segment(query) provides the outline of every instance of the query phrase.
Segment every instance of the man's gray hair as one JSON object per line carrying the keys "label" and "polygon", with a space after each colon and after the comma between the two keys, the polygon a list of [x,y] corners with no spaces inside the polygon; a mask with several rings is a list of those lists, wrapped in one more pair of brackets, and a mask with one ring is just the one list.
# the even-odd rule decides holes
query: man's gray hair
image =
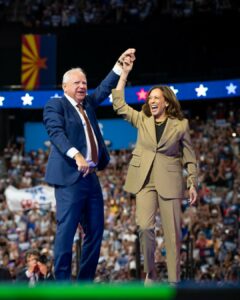
{"label": "man's gray hair", "polygon": [[66,72],[64,73],[62,83],[65,83],[69,81],[70,77],[71,74],[77,71],[83,73],[86,77],[86,74],[84,70],[82,68],[78,67],[76,68],[72,68]]}

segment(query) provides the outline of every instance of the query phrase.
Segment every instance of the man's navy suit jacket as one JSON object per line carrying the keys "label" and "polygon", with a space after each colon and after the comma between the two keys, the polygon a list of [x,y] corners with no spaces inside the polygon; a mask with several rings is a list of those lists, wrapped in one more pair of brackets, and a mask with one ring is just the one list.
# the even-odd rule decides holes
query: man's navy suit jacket
{"label": "man's navy suit jacket", "polygon": [[[50,99],[44,107],[43,116],[43,121],[50,139],[52,145],[47,164],[45,179],[50,185],[72,185],[81,175],[77,168],[75,160],[67,156],[66,153],[70,148],[74,147],[79,150],[84,157],[86,156],[87,146],[85,134],[82,122],[76,110],[65,96],[61,98]],[[96,107],[109,96],[112,88],[116,86],[119,76],[112,71],[111,71],[91,95],[87,95],[83,103],[85,109],[97,139],[99,151],[99,157],[98,170],[101,170],[105,168],[110,160],[109,155],[99,128],[95,112]]]}

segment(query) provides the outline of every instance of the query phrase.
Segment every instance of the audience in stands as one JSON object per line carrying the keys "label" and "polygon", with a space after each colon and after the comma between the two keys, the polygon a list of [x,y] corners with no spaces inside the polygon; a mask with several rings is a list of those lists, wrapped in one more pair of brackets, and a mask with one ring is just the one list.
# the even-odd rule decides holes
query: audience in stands
{"label": "audience in stands", "polygon": [[50,0],[38,0],[32,1],[26,0],[22,1],[14,0],[0,0],[0,21],[16,23],[19,23],[26,27],[44,27],[48,28],[71,27],[86,24],[132,24],[141,22],[150,19],[154,16],[159,17],[165,15],[175,18],[185,18],[201,16],[218,16],[236,14],[240,14],[240,5],[239,1],[231,0],[218,0],[214,1],[200,0],[167,0],[163,1],[149,0],[134,0],[130,1],[122,0],[95,0],[91,1],[83,0],[66,0],[62,1]]}

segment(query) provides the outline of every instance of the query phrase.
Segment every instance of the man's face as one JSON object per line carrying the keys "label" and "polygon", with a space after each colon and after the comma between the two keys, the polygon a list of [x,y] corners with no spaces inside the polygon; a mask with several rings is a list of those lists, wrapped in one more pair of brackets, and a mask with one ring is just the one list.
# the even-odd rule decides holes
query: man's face
{"label": "man's face", "polygon": [[27,266],[30,272],[33,272],[34,270],[38,265],[38,263],[39,257],[35,255],[30,255],[27,259]]}
{"label": "man's face", "polygon": [[63,83],[63,87],[62,85],[65,94],[66,94],[72,98],[78,103],[81,103],[84,99],[86,97],[87,89],[87,80],[85,74],[77,70],[71,73],[70,72],[69,78],[67,82]]}

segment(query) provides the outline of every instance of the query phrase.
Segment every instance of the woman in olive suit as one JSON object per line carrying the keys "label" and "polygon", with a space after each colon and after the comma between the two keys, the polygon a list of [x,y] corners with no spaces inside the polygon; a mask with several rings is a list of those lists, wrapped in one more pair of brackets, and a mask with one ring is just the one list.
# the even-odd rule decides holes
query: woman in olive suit
{"label": "woman in olive suit", "polygon": [[187,187],[189,191],[189,204],[191,205],[195,203],[197,199],[197,164],[195,154],[191,140],[188,120],[183,117],[180,105],[173,91],[167,86],[155,86],[149,90],[146,102],[143,106],[140,112],[132,108],[126,104],[124,96],[124,89],[128,75],[132,68],[133,64],[129,56],[124,62],[123,71],[121,75],[116,89],[112,90],[113,104],[114,110],[133,126],[137,128],[138,134],[135,148],[132,153],[124,188],[126,191],[136,195],[136,222],[139,228],[140,243],[144,258],[144,270],[146,274],[145,285],[150,284],[158,279],[157,277],[154,260],[155,252],[155,219],[156,213],[159,207],[161,221],[163,229],[166,248],[166,259],[169,283],[177,283],[180,279],[180,253],[181,231],[181,201],[185,190],[183,178],[183,167],[187,170],[188,175],[187,180]]}

